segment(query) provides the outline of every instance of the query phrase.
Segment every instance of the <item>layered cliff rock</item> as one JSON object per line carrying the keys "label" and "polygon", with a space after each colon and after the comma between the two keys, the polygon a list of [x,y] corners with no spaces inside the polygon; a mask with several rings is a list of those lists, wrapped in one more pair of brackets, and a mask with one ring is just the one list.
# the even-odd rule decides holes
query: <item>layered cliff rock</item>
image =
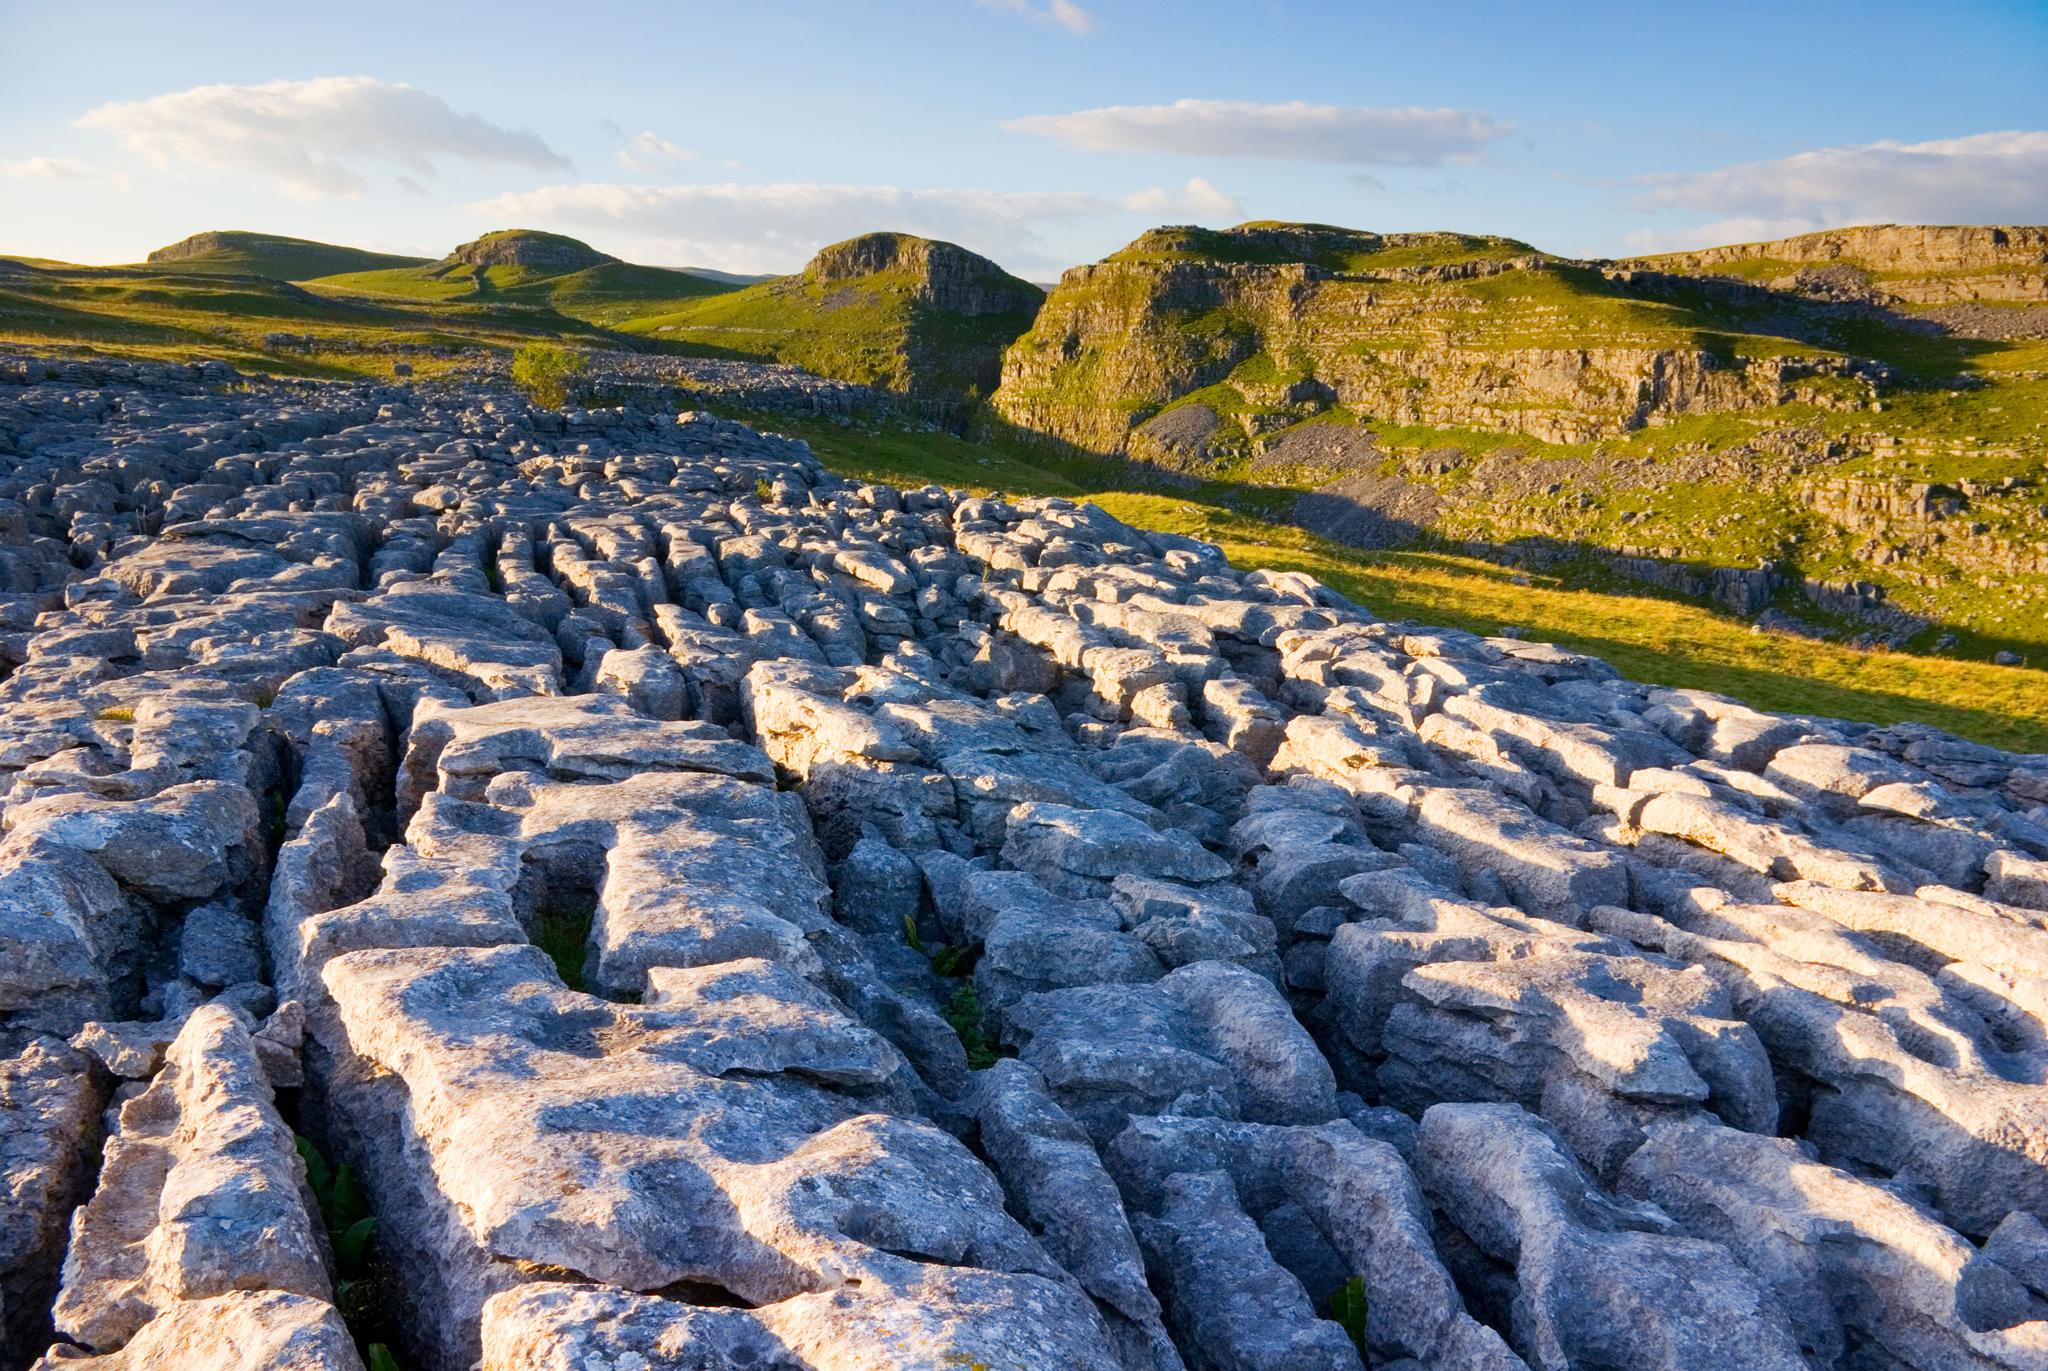
{"label": "layered cliff rock", "polygon": [[925,307],[971,318],[1030,314],[1042,303],[1044,292],[999,268],[994,262],[950,243],[890,231],[866,234],[822,249],[805,268],[804,278],[822,284],[862,283],[868,278],[899,272],[911,278],[913,298]]}
{"label": "layered cliff rock", "polygon": [[1815,287],[1857,290],[1876,298],[1927,305],[1967,301],[2048,302],[2048,226],[1934,226],[1889,224],[1829,230],[1788,238],[1637,259],[1643,265],[1683,274],[1735,276],[1788,288]]}

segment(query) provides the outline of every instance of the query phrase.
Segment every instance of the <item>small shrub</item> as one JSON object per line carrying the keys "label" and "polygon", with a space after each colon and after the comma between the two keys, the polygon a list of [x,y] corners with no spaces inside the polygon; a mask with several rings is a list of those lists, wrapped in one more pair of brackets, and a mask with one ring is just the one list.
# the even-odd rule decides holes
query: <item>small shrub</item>
{"label": "small shrub", "polygon": [[756,478],[754,485],[757,498],[764,504],[773,503],[773,485],[764,478]]}
{"label": "small shrub", "polygon": [[95,721],[132,723],[135,718],[135,709],[125,706],[114,706],[102,709],[94,715]]}
{"label": "small shrub", "polygon": [[536,404],[550,408],[559,408],[568,401],[572,382],[587,369],[587,360],[582,354],[556,344],[532,343],[521,347],[513,354],[511,380]]}

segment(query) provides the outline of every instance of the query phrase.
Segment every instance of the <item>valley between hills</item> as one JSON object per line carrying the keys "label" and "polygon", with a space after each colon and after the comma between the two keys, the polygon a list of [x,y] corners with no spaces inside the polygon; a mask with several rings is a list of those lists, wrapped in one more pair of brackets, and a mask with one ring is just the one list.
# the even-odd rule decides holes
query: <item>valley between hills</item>
{"label": "valley between hills", "polygon": [[1453,233],[1379,234],[1318,225],[1253,223],[1226,230],[1162,227],[1043,290],[961,247],[881,232],[826,248],[798,274],[769,278],[633,265],[566,236],[521,230],[488,234],[438,259],[409,258],[256,233],[204,232],[124,268],[0,258],[0,349],[44,355],[223,361],[243,374],[332,379],[502,376],[521,347],[560,345],[587,357],[578,402],[697,404],[805,438],[840,471],[1022,494],[1087,495],[1122,516],[1217,540],[1240,559],[1309,569],[1369,603],[1488,633],[1516,631],[1600,653],[1642,679],[1728,691],[1767,707],[1937,724],[2011,746],[2048,742],[2048,486],[2048,229],[1877,226],[1619,262],[1567,260],[1511,238]]}

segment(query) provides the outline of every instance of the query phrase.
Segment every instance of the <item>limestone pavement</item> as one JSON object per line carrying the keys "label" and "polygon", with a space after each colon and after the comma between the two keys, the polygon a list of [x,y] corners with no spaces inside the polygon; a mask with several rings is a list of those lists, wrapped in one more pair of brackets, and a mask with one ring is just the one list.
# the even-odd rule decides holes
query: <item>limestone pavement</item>
{"label": "limestone pavement", "polygon": [[698,413],[546,412],[498,388],[239,384],[216,368],[10,361],[0,377],[0,1364],[121,1368],[359,1368],[349,1284],[292,1135],[361,1177],[395,1352],[429,1371],[1040,1368],[1118,1371],[1344,1371],[1348,1368],[2048,1368],[2048,764],[1919,728],[1762,714],[1726,698],[1641,685],[1560,648],[1381,620],[1303,575],[1232,569],[1212,546],[1128,527],[1090,506],[865,485],[827,473],[803,445]]}

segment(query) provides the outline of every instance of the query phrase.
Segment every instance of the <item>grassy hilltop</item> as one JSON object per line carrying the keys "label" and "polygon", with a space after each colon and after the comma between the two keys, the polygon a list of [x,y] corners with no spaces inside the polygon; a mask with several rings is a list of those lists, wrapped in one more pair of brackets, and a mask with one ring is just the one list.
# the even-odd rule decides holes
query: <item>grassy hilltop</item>
{"label": "grassy hilltop", "polygon": [[675,311],[642,317],[623,325],[626,331],[721,355],[794,363],[822,374],[930,399],[982,395],[995,388],[1003,350],[1030,325],[1044,297],[1038,288],[955,246],[902,234],[880,232],[824,248],[798,275],[764,282],[741,291],[690,302]]}
{"label": "grassy hilltop", "polygon": [[211,231],[198,234],[150,253],[144,266],[184,273],[259,276],[284,281],[302,281],[345,273],[406,268],[424,264],[426,259],[389,254],[295,238],[242,231]]}

